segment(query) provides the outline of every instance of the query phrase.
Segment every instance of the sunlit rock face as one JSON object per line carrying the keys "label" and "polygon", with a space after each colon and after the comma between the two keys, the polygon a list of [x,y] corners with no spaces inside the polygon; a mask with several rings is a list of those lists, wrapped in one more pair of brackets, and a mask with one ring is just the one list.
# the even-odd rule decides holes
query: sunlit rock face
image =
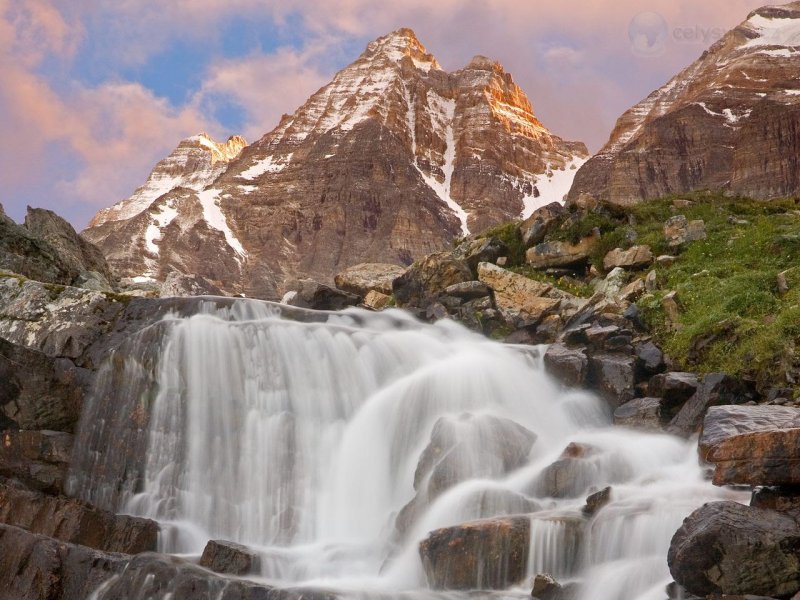
{"label": "sunlit rock face", "polygon": [[293,115],[285,115],[277,127],[249,146],[239,137],[221,146],[203,135],[183,141],[131,198],[98,213],[83,235],[98,244],[123,276],[163,282],[170,271],[199,274],[228,293],[277,299],[297,279],[310,278],[329,283],[337,272],[358,263],[379,262],[402,265],[448,246],[456,236],[530,213],[539,205],[562,200],[578,167],[589,156],[583,143],[567,142],[549,132],[534,115],[529,99],[499,64],[480,56],[455,73],[445,72],[409,29],[402,29],[371,42],[362,55],[307,100]]}
{"label": "sunlit rock face", "polygon": [[791,196],[800,192],[800,83],[797,75],[800,64],[800,2],[793,2],[783,6],[765,7],[752,13],[747,20],[729,32],[690,66],[621,116],[606,146],[579,171],[570,192],[570,200],[576,200],[586,194],[624,206],[668,194],[707,189],[720,190],[761,199]]}

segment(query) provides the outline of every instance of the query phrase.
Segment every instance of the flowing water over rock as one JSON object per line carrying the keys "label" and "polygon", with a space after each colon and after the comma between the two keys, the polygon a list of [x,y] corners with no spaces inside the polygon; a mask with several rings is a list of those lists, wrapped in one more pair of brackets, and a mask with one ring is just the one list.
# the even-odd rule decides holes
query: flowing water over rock
{"label": "flowing water over rock", "polygon": [[[353,598],[467,598],[468,592],[430,592],[418,546],[433,530],[496,515],[526,514],[531,519],[526,581],[497,597],[530,597],[530,577],[547,571],[563,582],[578,581],[579,597],[586,600],[662,600],[669,577],[665,558],[671,537],[685,516],[706,501],[732,496],[703,480],[694,445],[665,435],[639,433],[612,427],[608,406],[588,393],[562,390],[541,368],[541,349],[506,346],[484,339],[449,321],[424,326],[400,312],[291,313],[288,318],[277,305],[242,300],[220,310],[210,303],[204,313],[187,318],[168,318],[131,338],[102,368],[94,394],[84,412],[70,485],[71,493],[109,509],[157,519],[162,524],[161,551],[197,557],[209,539],[224,539],[246,545],[260,553],[260,578],[277,586],[319,587]],[[587,495],[611,484],[611,501],[589,518],[581,513]],[[530,452],[514,455],[520,444]]]}

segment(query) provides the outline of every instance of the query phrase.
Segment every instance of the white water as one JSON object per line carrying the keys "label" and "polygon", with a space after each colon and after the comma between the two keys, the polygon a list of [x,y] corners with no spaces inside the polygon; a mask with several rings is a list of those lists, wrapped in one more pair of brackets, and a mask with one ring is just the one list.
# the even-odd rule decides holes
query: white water
{"label": "white water", "polygon": [[[685,516],[706,501],[732,496],[703,480],[693,444],[670,437],[612,428],[606,406],[588,393],[563,390],[543,373],[537,349],[498,345],[447,321],[425,326],[398,312],[375,314],[358,311],[330,315],[325,322],[303,323],[282,319],[269,304],[241,301],[233,308],[171,321],[162,340],[152,394],[143,486],[137,494],[123,493],[117,509],[161,521],[163,552],[199,555],[208,539],[226,539],[246,544],[262,552],[262,578],[275,584],[316,586],[344,591],[347,597],[467,598],[467,594],[428,592],[417,545],[432,529],[499,514],[530,513],[532,530],[529,576],[548,571],[563,581],[585,581],[582,600],[661,600],[669,577],[665,560],[670,538]],[[395,533],[395,515],[415,496],[414,475],[436,421],[445,417],[459,437],[458,464],[473,474],[424,504],[402,538]],[[538,477],[573,442],[591,447],[581,478],[586,487],[566,500],[543,497]],[[484,425],[489,415],[516,422],[538,436],[524,464],[509,473],[498,472],[497,457]],[[612,502],[582,525],[579,510],[589,492],[613,485]],[[101,468],[81,492],[87,498],[103,486]],[[126,433],[109,429],[105,444],[121,443]],[[502,597],[529,597],[528,582]],[[577,536],[567,523],[577,523],[584,533]]]}

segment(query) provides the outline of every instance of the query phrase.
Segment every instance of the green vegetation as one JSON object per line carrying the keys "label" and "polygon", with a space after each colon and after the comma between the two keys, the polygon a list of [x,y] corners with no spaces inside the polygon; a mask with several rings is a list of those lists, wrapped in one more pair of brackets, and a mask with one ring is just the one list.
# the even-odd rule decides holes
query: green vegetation
{"label": "green vegetation", "polygon": [[486,238],[495,237],[504,242],[509,249],[508,264],[510,266],[524,265],[526,249],[523,243],[518,221],[510,221],[496,226],[481,233],[480,237]]}

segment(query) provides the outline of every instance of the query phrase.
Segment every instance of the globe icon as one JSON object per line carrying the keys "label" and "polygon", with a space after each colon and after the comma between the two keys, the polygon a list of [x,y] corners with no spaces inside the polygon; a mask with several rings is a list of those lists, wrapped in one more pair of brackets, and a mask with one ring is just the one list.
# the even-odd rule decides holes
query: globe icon
{"label": "globe icon", "polygon": [[628,33],[633,53],[642,56],[659,56],[665,51],[668,34],[668,26],[663,16],[654,12],[642,12],[634,17],[629,24]]}

